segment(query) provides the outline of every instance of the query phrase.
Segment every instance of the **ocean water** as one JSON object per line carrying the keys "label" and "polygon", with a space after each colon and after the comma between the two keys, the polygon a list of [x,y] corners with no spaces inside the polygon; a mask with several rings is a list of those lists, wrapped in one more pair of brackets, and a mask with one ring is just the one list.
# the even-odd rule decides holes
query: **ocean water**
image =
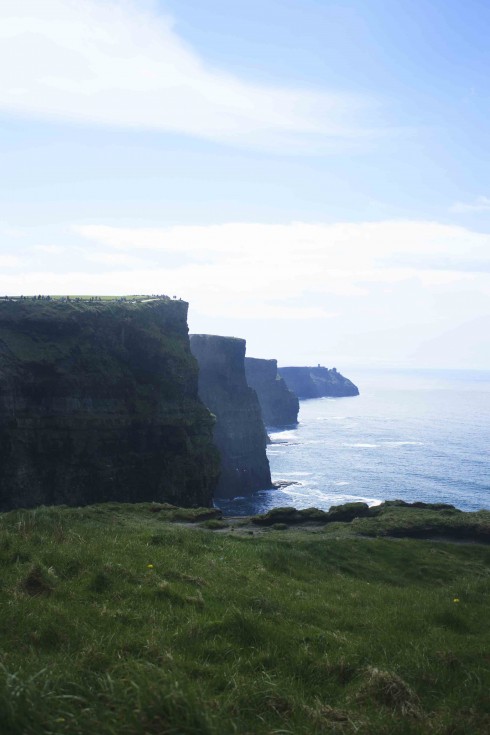
{"label": "ocean water", "polygon": [[450,503],[463,510],[476,510],[490,507],[490,371],[349,371],[348,375],[359,387],[361,396],[345,398],[324,398],[301,401],[298,426],[285,429],[269,428],[270,444],[268,452],[273,482],[282,484],[280,488],[260,491],[251,497],[216,502],[229,516],[263,512],[275,507],[287,505],[302,508],[313,506],[326,510],[332,505],[360,500],[373,505],[387,499]]}

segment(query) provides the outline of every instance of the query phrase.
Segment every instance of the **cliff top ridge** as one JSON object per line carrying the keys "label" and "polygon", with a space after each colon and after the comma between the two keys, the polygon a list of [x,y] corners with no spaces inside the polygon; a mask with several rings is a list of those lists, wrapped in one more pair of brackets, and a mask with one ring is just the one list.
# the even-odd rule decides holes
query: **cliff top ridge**
{"label": "cliff top ridge", "polygon": [[34,329],[36,324],[46,324],[50,322],[66,322],[74,323],[99,316],[111,319],[124,319],[130,316],[144,317],[145,314],[159,320],[164,317],[163,321],[167,321],[169,326],[173,322],[181,324],[183,320],[187,322],[188,302],[167,297],[43,297],[38,297],[0,298],[0,324],[7,328],[9,324],[18,328],[22,325]]}
{"label": "cliff top ridge", "polygon": [[199,340],[209,342],[221,342],[241,344],[245,345],[247,341],[243,338],[240,338],[232,336],[228,336],[207,334],[199,333],[201,334],[193,333],[189,335],[191,339]]}

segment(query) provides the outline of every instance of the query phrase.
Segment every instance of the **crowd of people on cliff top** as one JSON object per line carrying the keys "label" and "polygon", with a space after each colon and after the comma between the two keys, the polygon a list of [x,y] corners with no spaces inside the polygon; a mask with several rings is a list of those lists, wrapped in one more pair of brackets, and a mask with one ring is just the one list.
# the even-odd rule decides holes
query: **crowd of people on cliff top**
{"label": "crowd of people on cliff top", "polygon": [[[7,296],[0,297],[4,300],[9,301],[51,301],[71,302],[88,302],[103,301],[102,297],[97,296],[85,297],[73,297],[67,296],[59,297],[61,296],[54,297],[47,295],[40,295],[27,296],[22,295],[13,297]],[[109,300],[118,301],[126,301],[126,297],[120,297]]]}
{"label": "crowd of people on cliff top", "polygon": [[[106,297],[94,296],[79,297],[61,296],[53,297],[49,295],[40,295],[28,296],[9,296],[7,295],[0,297],[3,301],[50,301],[73,302],[86,302],[90,303],[92,302],[111,301],[120,303],[129,301],[127,297],[123,296],[110,299]],[[164,294],[153,294],[151,295],[141,296],[137,298],[150,299],[159,299],[166,300],[171,298]],[[177,299],[177,297],[173,295],[173,299]]]}

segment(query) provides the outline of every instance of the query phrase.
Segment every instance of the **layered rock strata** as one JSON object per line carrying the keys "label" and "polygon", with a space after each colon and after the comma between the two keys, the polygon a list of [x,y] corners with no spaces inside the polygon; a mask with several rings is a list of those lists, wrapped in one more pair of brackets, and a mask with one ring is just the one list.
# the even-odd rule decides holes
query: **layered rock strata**
{"label": "layered rock strata", "polygon": [[245,340],[237,338],[197,334],[190,336],[191,350],[199,364],[199,394],[202,401],[216,417],[214,440],[221,454],[221,474],[216,493],[217,497],[228,498],[250,494],[257,490],[269,488],[271,484],[270,468],[266,454],[267,437],[261,415],[259,402],[255,391],[247,385],[244,362],[246,345]]}
{"label": "layered rock strata", "polygon": [[284,367],[278,368],[278,373],[284,380],[288,388],[292,391],[301,399],[323,397],[337,397],[354,396],[359,395],[359,390],[353,383],[338,372],[335,368],[329,369],[325,367],[318,366],[316,367]]}
{"label": "layered rock strata", "polygon": [[262,359],[245,357],[245,372],[248,385],[256,391],[260,405],[264,423],[268,426],[282,426],[298,423],[299,402],[297,396],[289,390],[283,378],[277,372],[277,360],[271,359]]}
{"label": "layered rock strata", "polygon": [[186,506],[210,506],[219,470],[219,459],[212,441],[213,418],[197,396],[197,365],[189,350],[186,302],[161,299],[144,303],[12,301],[0,304],[0,510],[48,504],[80,505],[108,501],[164,501]]}

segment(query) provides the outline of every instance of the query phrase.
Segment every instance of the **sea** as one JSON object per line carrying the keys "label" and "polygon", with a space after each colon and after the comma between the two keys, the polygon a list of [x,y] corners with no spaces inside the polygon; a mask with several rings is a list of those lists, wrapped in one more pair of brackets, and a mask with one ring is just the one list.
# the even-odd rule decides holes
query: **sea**
{"label": "sea", "polygon": [[276,487],[259,491],[250,497],[215,502],[228,515],[246,515],[266,512],[274,507],[291,506],[298,508],[315,507],[326,510],[332,506],[348,502],[361,501],[374,505],[388,499],[449,503],[467,512],[490,508],[490,371],[446,370],[350,370],[345,373],[359,388],[361,394],[355,397],[309,399],[300,402],[299,424],[289,427],[267,427],[271,442],[267,450],[273,481]]}

